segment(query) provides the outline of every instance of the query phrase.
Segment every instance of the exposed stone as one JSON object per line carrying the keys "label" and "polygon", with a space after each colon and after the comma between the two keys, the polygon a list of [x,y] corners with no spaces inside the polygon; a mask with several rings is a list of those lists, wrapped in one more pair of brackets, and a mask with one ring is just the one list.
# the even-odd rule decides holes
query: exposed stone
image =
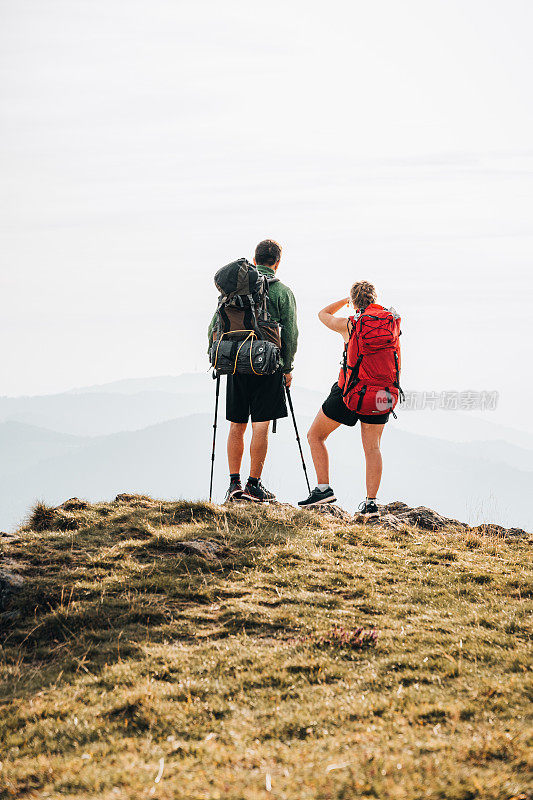
{"label": "exposed stone", "polygon": [[381,515],[379,518],[373,518],[374,526],[379,527],[384,529],[400,531],[405,531],[406,527],[406,522],[390,513]]}
{"label": "exposed stone", "polygon": [[504,527],[493,523],[489,523],[476,526],[472,530],[477,533],[495,535],[501,535],[505,534],[506,530]]}
{"label": "exposed stone", "polygon": [[528,538],[530,534],[524,530],[519,528],[511,528],[507,529],[499,525],[492,523],[487,523],[471,528],[474,532],[487,535],[498,536],[505,538]]}
{"label": "exposed stone", "polygon": [[408,505],[401,501],[394,501],[383,506],[380,506],[380,510],[384,510],[387,513],[392,514],[396,514],[400,512],[410,510]]}
{"label": "exposed stone", "polygon": [[67,500],[57,507],[66,511],[72,511],[83,510],[89,507],[89,503],[76,497],[74,497]]}
{"label": "exposed stone", "polygon": [[125,493],[121,493],[116,496],[114,502],[117,503],[122,503],[146,508],[154,505],[155,501],[151,498],[147,496],[143,495]]}
{"label": "exposed stone", "polygon": [[[268,506],[272,507],[278,510],[281,510],[289,512],[294,512],[294,506],[288,503],[282,502],[276,500],[268,503]],[[226,501],[225,506],[231,506],[233,501]],[[237,501],[237,505],[242,505],[247,501],[240,501],[242,502]]]}
{"label": "exposed stone", "polygon": [[419,507],[398,513],[397,517],[402,520],[427,530],[439,530],[447,526],[447,520],[436,512],[431,509],[424,507]]}
{"label": "exposed stone", "polygon": [[9,570],[0,567],[0,612],[3,612],[11,598],[11,597],[22,589],[25,580],[19,575]]}
{"label": "exposed stone", "polygon": [[[380,511],[380,517],[367,519],[364,515],[357,513],[353,516],[352,521],[358,524],[365,524],[385,530],[403,531],[408,525],[431,531],[458,529],[476,533],[500,536],[511,539],[526,538],[531,535],[519,528],[506,529],[500,525],[489,524],[473,527],[454,519],[445,517],[426,507],[411,508],[406,504],[400,501],[395,501],[379,507]],[[343,515],[347,513],[339,509]]]}
{"label": "exposed stone", "polygon": [[504,534],[506,538],[526,538],[530,536],[530,534],[524,530],[519,528],[513,528],[506,529],[505,534]]}
{"label": "exposed stone", "polygon": [[312,507],[312,511],[320,514],[324,516],[334,517],[343,521],[352,523],[355,519],[349,513],[340,507],[334,504],[325,504]]}
{"label": "exposed stone", "polygon": [[203,539],[196,539],[192,540],[173,543],[173,549],[182,552],[202,557],[212,561],[228,557],[234,554],[234,550],[213,540]]}

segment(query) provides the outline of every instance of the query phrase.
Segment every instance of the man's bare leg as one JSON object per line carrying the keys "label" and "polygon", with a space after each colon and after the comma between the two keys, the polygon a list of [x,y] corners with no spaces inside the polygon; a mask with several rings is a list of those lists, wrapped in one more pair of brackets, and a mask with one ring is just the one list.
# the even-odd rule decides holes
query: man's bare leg
{"label": "man's bare leg", "polygon": [[250,472],[250,477],[256,479],[260,479],[267,453],[268,447],[268,437],[270,421],[252,422],[252,436],[250,448],[250,457],[251,461]]}
{"label": "man's bare leg", "polygon": [[322,409],[320,409],[307,435],[308,440],[310,447],[317,478],[317,484],[329,484],[329,457],[325,441],[330,434],[340,426],[340,423],[333,421],[325,415]]}
{"label": "man's bare leg", "polygon": [[368,498],[376,498],[380,485],[382,473],[382,458],[380,448],[380,442],[384,424],[377,424],[361,423],[361,435],[366,461],[366,489]]}
{"label": "man's bare leg", "polygon": [[240,472],[244,449],[244,435],[247,427],[247,423],[237,423],[231,422],[227,443],[227,450],[229,470],[230,474],[236,474]]}

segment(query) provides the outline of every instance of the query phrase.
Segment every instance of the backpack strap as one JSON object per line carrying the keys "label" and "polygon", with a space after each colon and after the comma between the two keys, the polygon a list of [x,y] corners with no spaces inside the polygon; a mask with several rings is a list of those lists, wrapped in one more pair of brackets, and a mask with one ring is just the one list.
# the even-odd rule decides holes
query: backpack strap
{"label": "backpack strap", "polygon": [[345,381],[346,383],[346,376],[348,367],[347,358],[348,345],[352,335],[354,326],[353,327],[352,319],[348,317],[347,324],[347,331],[349,338],[347,342],[345,342],[343,353],[342,366]]}
{"label": "backpack strap", "polygon": [[400,385],[399,378],[400,378],[398,352],[394,349],[394,354],[396,369],[396,379],[394,385],[398,390],[399,394],[399,400],[400,404],[405,401],[405,395]]}
{"label": "backpack strap", "polygon": [[279,282],[279,279],[275,277],[271,277],[263,275],[262,296],[261,310],[260,314],[263,321],[267,322],[269,318],[268,310],[269,290],[270,285],[274,283]]}
{"label": "backpack strap", "polygon": [[221,299],[219,301],[217,309],[218,316],[219,316],[222,322],[224,329],[229,330],[230,326],[230,321],[225,309],[225,296],[221,295]]}
{"label": "backpack strap", "polygon": [[345,386],[343,390],[343,398],[347,395],[353,386],[357,383],[358,379],[359,371],[363,356],[359,355],[355,365],[352,367],[347,367],[351,372],[349,380],[345,382]]}
{"label": "backpack strap", "polygon": [[385,388],[386,395],[389,411],[392,415],[394,419],[397,419],[397,416],[394,411],[393,406],[393,398],[391,393],[389,387]]}
{"label": "backpack strap", "polygon": [[255,302],[253,297],[250,293],[249,295],[247,295],[249,302],[249,307],[250,315],[249,319],[250,323],[250,329],[255,332],[259,339],[261,339],[261,333],[259,327],[257,315]]}
{"label": "backpack strap", "polygon": [[357,412],[359,412],[362,405],[363,399],[367,389],[367,385],[363,385],[359,391],[358,394],[359,394],[359,398],[358,403],[356,409]]}
{"label": "backpack strap", "polygon": [[[352,336],[356,336],[356,327],[358,319],[354,321],[349,317],[347,325],[349,333],[349,341],[345,345],[343,360],[343,370],[345,378],[343,393],[343,397],[345,397],[358,380],[359,371],[363,356],[360,354],[354,366],[348,365],[348,346]],[[348,372],[350,372],[349,378],[347,379]]]}

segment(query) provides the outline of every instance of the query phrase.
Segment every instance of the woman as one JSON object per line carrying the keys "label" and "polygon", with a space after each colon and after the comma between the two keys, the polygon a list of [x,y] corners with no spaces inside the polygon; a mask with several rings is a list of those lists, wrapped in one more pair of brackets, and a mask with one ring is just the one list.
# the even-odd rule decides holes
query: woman
{"label": "woman", "polygon": [[[382,473],[382,459],[380,449],[381,434],[401,391],[399,385],[400,355],[398,342],[400,318],[393,309],[388,310],[378,305],[375,287],[366,281],[359,281],[352,286],[349,297],[330,304],[319,312],[319,318],[324,325],[342,336],[345,343],[344,364],[338,379],[318,413],[308,433],[308,439],[317,476],[317,485],[306,500],[299,502],[299,506],[306,507],[335,502],[336,498],[329,482],[329,458],[325,442],[329,435],[341,425],[352,427],[359,421],[361,425],[361,436],[366,462],[366,499],[359,507],[362,514],[368,517],[380,516],[376,500]],[[334,316],[342,307],[351,303],[357,313],[350,318]]]}

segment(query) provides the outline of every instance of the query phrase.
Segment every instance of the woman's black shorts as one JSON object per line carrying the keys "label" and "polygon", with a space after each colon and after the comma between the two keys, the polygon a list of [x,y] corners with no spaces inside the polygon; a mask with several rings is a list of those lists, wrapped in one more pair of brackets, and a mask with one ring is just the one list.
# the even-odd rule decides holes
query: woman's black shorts
{"label": "woman's black shorts", "polygon": [[336,382],[332,387],[329,395],[322,405],[322,409],[324,413],[329,419],[347,426],[355,426],[358,420],[365,423],[376,424],[383,424],[387,422],[390,414],[390,411],[383,414],[363,415],[347,408],[342,398],[342,391]]}

